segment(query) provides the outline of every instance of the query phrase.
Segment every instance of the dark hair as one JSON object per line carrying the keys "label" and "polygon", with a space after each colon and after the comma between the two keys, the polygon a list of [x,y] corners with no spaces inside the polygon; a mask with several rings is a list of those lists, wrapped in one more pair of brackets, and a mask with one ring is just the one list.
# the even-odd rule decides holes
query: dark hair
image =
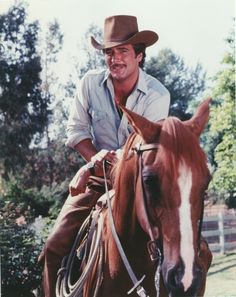
{"label": "dark hair", "polygon": [[141,53],[142,53],[142,59],[139,63],[139,65],[142,69],[143,67],[145,62],[146,52],[145,53],[146,48],[144,43],[137,43],[139,44],[134,44],[133,46],[136,56]]}

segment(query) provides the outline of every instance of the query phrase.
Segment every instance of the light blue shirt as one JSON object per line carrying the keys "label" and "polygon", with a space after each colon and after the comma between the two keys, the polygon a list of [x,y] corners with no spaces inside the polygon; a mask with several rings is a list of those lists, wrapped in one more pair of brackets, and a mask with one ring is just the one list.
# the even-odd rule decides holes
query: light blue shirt
{"label": "light blue shirt", "polygon": [[[121,119],[115,105],[114,98],[114,89],[109,74],[109,70],[91,70],[82,79],[79,84],[77,94],[72,106],[67,127],[67,140],[66,145],[73,148],[80,142],[85,139],[90,138],[98,151],[102,149],[113,150],[117,150],[123,146],[132,129],[125,115],[123,115]],[[138,82],[129,97],[127,98],[126,107],[131,110],[143,116],[151,121],[158,121],[168,116],[170,101],[170,95],[167,89],[156,79],[140,69]]]}

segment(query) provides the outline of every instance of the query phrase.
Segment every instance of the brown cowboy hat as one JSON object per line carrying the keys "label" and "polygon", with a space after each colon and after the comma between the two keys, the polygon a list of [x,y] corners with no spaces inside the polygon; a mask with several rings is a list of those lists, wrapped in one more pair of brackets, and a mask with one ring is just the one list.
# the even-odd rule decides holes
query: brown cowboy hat
{"label": "brown cowboy hat", "polygon": [[91,37],[91,42],[94,48],[101,50],[113,47],[124,44],[132,44],[143,43],[147,47],[152,45],[159,39],[158,35],[154,32],[149,30],[139,31],[138,28],[137,19],[135,16],[121,15],[112,16],[105,19],[104,30],[104,43],[102,44],[96,41],[94,37]]}

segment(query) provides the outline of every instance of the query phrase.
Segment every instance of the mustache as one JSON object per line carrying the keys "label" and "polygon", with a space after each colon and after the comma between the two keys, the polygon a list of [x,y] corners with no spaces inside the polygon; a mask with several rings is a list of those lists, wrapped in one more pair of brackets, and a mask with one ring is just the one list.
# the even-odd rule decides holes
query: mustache
{"label": "mustache", "polygon": [[113,64],[112,62],[111,67],[121,66],[125,66],[125,63],[121,62],[122,63],[116,62],[114,63]]}

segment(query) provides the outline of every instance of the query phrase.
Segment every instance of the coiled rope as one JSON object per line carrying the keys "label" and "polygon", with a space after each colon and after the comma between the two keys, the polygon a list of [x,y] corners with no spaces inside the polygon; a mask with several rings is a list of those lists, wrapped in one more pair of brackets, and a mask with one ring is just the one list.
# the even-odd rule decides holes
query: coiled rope
{"label": "coiled rope", "polygon": [[[102,257],[103,254],[102,249],[102,243],[101,238],[103,223],[104,219],[101,210],[95,210],[92,215],[92,219],[90,215],[84,222],[79,231],[75,240],[72,248],[69,255],[63,259],[61,268],[58,272],[58,276],[56,286],[56,297],[79,297],[83,295],[83,288],[86,281],[91,271],[94,267],[95,262],[98,256]],[[83,255],[81,260],[80,269],[82,272],[78,280],[73,283],[72,278],[74,263],[77,257],[77,252],[78,248]],[[98,267],[97,278],[97,282],[95,288],[94,296],[96,296],[101,278],[101,273],[102,269],[101,267],[103,259],[99,258]]]}

